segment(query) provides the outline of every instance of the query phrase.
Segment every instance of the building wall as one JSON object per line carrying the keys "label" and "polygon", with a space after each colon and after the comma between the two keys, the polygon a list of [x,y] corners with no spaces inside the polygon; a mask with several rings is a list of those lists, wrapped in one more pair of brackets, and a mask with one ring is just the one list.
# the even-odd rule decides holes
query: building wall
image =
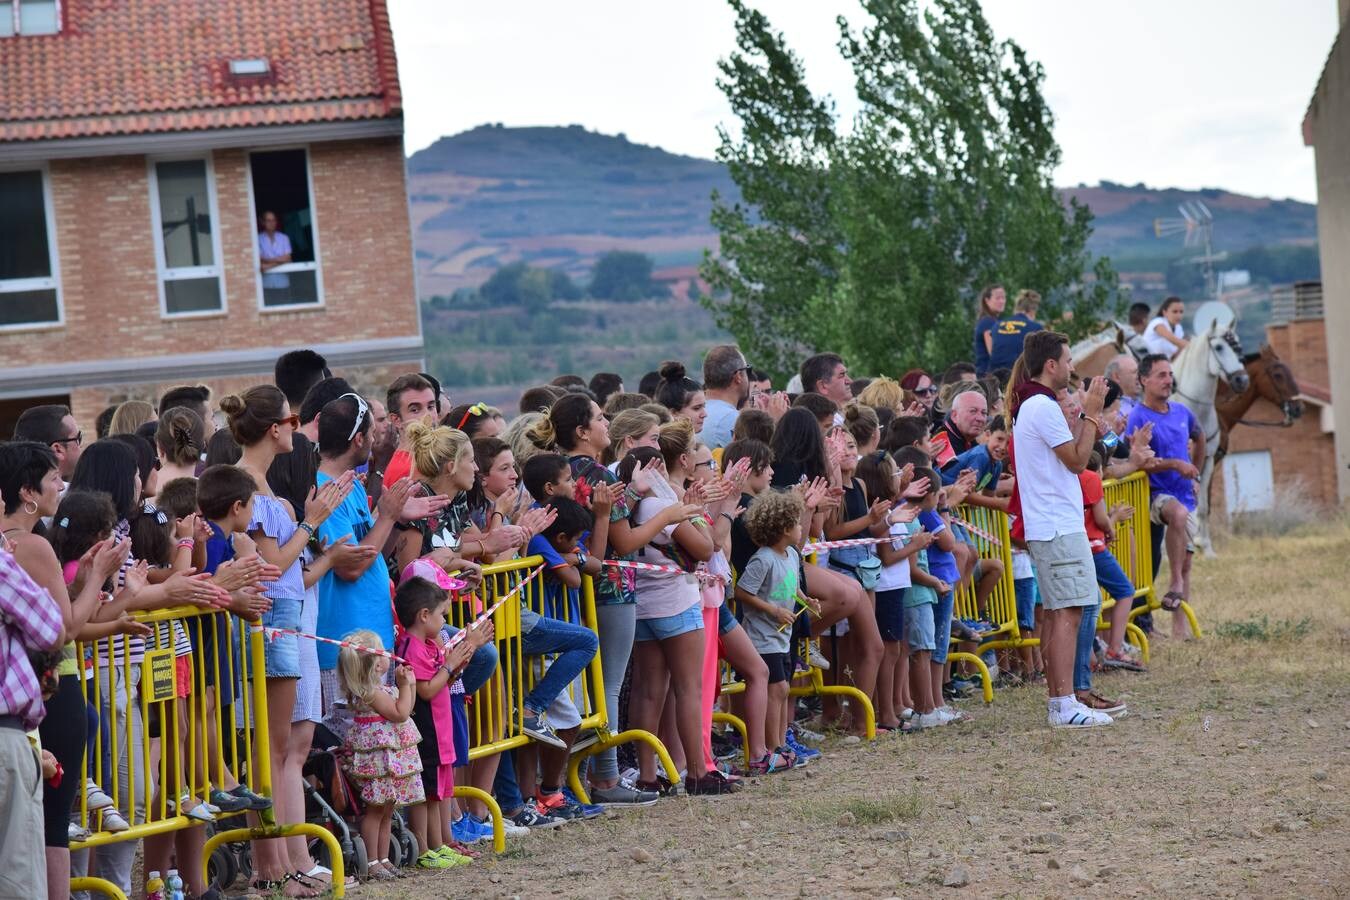
{"label": "building wall", "polygon": [[1350,31],[1342,30],[1328,59],[1308,114],[1309,133],[1315,152],[1318,193],[1317,215],[1329,367],[1328,383],[1334,406],[1334,419],[1339,425],[1335,441],[1335,461],[1340,499],[1350,501],[1350,411]]}
{"label": "building wall", "polygon": [[[1277,503],[1294,497],[1295,483],[1309,502],[1326,510],[1338,506],[1337,468],[1333,436],[1322,431],[1320,406],[1305,402],[1304,414],[1289,428],[1240,425],[1229,434],[1229,454],[1255,450],[1270,450]],[[1265,400],[1258,400],[1244,418],[1253,421],[1280,422],[1284,416],[1277,406]],[[1211,509],[1220,520],[1225,514],[1225,489],[1222,468],[1219,464],[1212,482]]]}
{"label": "building wall", "polygon": [[401,142],[399,138],[311,144],[310,161],[325,306],[297,311],[262,312],[259,307],[255,229],[246,151],[228,150],[213,153],[227,311],[217,316],[177,320],[161,318],[151,218],[148,167],[144,156],[51,161],[49,167],[66,326],[0,336],[5,368],[78,361],[150,357],[168,354],[316,344],[416,336],[420,334]]}
{"label": "building wall", "polygon": [[1307,319],[1267,325],[1266,329],[1267,341],[1280,359],[1286,363],[1297,380],[1325,388],[1329,382],[1328,344],[1325,319]]}

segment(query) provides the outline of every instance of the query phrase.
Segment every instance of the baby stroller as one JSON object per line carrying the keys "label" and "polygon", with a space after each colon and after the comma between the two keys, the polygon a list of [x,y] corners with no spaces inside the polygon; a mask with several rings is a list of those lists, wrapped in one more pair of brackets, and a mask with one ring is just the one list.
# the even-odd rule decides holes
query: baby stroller
{"label": "baby stroller", "polygon": [[[311,751],[303,768],[306,799],[306,821],[323,827],[332,832],[340,846],[345,870],[364,880],[368,873],[369,850],[355,825],[364,808],[358,791],[348,778],[344,769],[340,738],[324,723],[316,726]],[[422,852],[400,809],[396,811],[393,818],[388,859],[395,866],[412,866]],[[309,844],[310,854],[320,865],[329,865],[327,844],[314,837]]]}

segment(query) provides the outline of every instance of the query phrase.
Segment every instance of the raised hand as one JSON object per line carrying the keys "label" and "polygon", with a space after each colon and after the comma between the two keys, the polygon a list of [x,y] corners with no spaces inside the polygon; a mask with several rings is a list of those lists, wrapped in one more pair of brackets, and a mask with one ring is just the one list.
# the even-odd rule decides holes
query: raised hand
{"label": "raised hand", "polygon": [[324,522],[342,503],[353,486],[355,479],[354,473],[349,470],[338,478],[326,482],[321,486],[312,487],[304,505],[304,521],[316,528]]}
{"label": "raised hand", "polygon": [[892,510],[889,515],[889,522],[893,524],[906,524],[913,521],[917,516],[919,512],[918,506],[913,504],[898,504]]}
{"label": "raised hand", "polygon": [[929,478],[925,476],[912,481],[903,492],[904,499],[920,499],[928,495],[931,482]]}
{"label": "raised hand", "polygon": [[399,516],[403,514],[406,503],[421,485],[406,476],[391,484],[384,487],[377,505],[378,512],[381,517]]}
{"label": "raised hand", "polygon": [[638,495],[644,497],[649,495],[657,478],[664,477],[665,468],[663,462],[658,459],[654,459],[644,464],[640,464],[634,469],[631,480],[631,486]]}
{"label": "raised hand", "polygon": [[887,514],[891,511],[892,505],[891,501],[883,498],[879,498],[873,501],[868,511],[868,520],[871,525],[879,525],[886,520]]}

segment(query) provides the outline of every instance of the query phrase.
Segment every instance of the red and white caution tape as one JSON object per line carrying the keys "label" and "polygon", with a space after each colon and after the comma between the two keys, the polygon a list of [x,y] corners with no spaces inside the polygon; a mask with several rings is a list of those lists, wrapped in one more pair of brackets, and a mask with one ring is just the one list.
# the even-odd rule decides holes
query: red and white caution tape
{"label": "red and white caution tape", "polygon": [[704,571],[688,572],[676,566],[645,563],[633,561],[605,559],[601,562],[607,566],[618,568],[624,568],[636,570],[666,573],[680,575],[693,575],[706,583],[725,583],[724,578]]}
{"label": "red and white caution tape", "polygon": [[367,654],[387,658],[400,664],[406,664],[406,660],[388,651],[369,647],[345,640],[333,639],[284,628],[251,624],[250,628],[257,631],[261,631],[268,640],[273,640],[280,635],[294,636],[353,650]]}
{"label": "red and white caution tape", "polygon": [[992,534],[981,529],[971,523],[967,520],[959,517],[954,517],[955,522],[967,530],[998,547],[1002,547],[1002,541],[997,537]]}
{"label": "red and white caution tape", "polygon": [[823,541],[808,543],[802,547],[802,553],[812,553],[824,550],[829,550],[850,547],[875,545],[899,540],[903,545],[908,543],[907,538],[899,535],[888,535],[883,537],[875,537],[829,541]]}
{"label": "red and white caution tape", "polygon": [[513,588],[475,618],[473,622],[457,633],[444,645],[444,651],[448,652],[464,639],[469,629],[475,628],[485,621],[491,618],[497,609],[505,603],[515,597],[535,578],[543,571],[544,566],[540,565],[518,583]]}

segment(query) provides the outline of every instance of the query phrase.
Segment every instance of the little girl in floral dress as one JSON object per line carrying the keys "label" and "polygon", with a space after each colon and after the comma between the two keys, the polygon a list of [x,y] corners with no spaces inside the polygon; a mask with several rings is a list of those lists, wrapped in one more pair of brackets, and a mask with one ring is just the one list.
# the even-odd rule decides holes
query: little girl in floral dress
{"label": "little girl in floral dress", "polygon": [[[389,658],[349,647],[340,649],[338,664],[340,684],[354,716],[344,744],[349,756],[348,773],[358,785],[366,809],[360,823],[360,832],[370,857],[369,874],[380,881],[401,877],[387,858],[376,858],[376,854],[389,848],[393,807],[419,803],[424,801],[419,750],[420,733],[410,717],[414,701],[415,677],[411,668],[403,664],[395,670],[396,687],[384,684],[389,665]],[[382,641],[376,633],[358,629],[343,639],[352,645],[383,651]]]}

